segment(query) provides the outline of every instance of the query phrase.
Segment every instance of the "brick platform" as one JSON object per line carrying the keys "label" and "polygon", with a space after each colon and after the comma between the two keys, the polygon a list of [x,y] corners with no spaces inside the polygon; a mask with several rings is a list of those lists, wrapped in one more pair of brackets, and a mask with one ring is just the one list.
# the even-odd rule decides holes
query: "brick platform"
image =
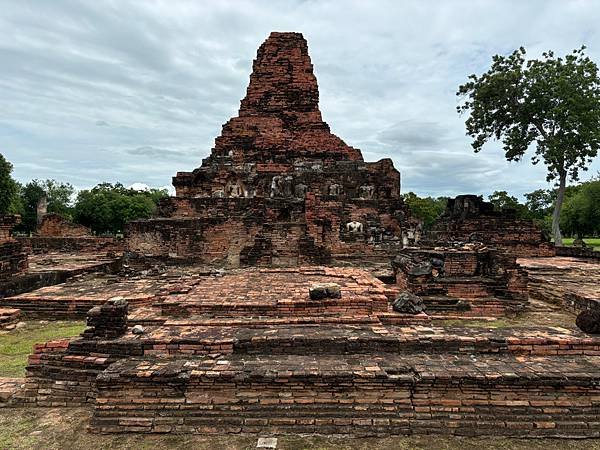
{"label": "brick platform", "polygon": [[[92,307],[101,305],[111,298],[122,297],[131,303],[132,307],[151,304],[155,300],[161,291],[155,280],[120,280],[114,276],[91,275],[89,278],[75,279],[62,284],[44,287],[27,293],[0,299],[0,306],[18,308],[29,318],[54,319],[67,319],[84,318]],[[99,268],[95,267],[94,271]]]}
{"label": "brick platform", "polygon": [[20,309],[12,308],[0,308],[0,329],[9,329],[14,327],[19,320],[21,313]]}
{"label": "brick platform", "polygon": [[[600,377],[596,369],[600,363],[600,337],[589,337],[571,328],[531,326],[521,328],[487,329],[392,324],[407,317],[390,311],[389,302],[396,291],[364,271],[351,268],[308,267],[291,269],[251,269],[221,272],[164,273],[133,280],[122,279],[92,287],[96,292],[80,293],[101,298],[99,293],[153,295],[153,300],[131,312],[127,329],[123,321],[127,310],[117,302],[93,315],[92,327],[77,339],[37,345],[28,363],[25,387],[10,397],[10,404],[32,404],[40,406],[94,406],[93,432],[164,432],[183,433],[264,432],[340,433],[357,435],[431,433],[466,435],[552,436],[597,437],[600,418]],[[309,301],[308,287],[321,282],[334,282],[341,287],[341,299]],[[143,323],[142,334],[133,334],[131,326]],[[79,292],[85,285],[74,283],[70,293]],[[411,316],[415,324],[423,317]]]}
{"label": "brick platform", "polygon": [[[183,285],[181,293],[168,296],[161,304],[162,314],[168,316],[188,316],[194,314],[208,315],[212,317],[226,317],[241,318],[271,316],[283,317],[292,316],[299,317],[316,316],[320,318],[331,316],[369,316],[389,311],[387,292],[386,286],[367,272],[358,269],[313,267],[293,269],[250,269],[229,274],[222,277],[210,277],[191,285]],[[309,286],[325,282],[335,282],[341,286],[342,294],[341,298],[316,301],[309,298]]]}
{"label": "brick platform", "polygon": [[173,432],[186,433],[263,432],[339,433],[355,435],[433,433],[471,436],[475,435],[596,437],[600,435],[597,425],[600,412],[597,366],[599,357],[581,357],[569,363],[564,358],[548,357],[527,361],[511,356],[494,356],[475,364],[472,357],[460,355],[450,358],[445,355],[356,355],[347,356],[306,356],[298,355],[249,357],[245,356],[210,357],[170,361],[130,359],[115,363],[98,377],[98,395],[91,429],[100,432]]}
{"label": "brick platform", "polygon": [[32,402],[42,406],[74,406],[89,403],[96,405],[91,429],[101,432],[177,432],[181,433],[232,432],[306,432],[360,434],[384,434],[439,433],[465,435],[551,436],[590,437],[598,434],[600,376],[596,369],[600,360],[600,338],[589,338],[573,330],[539,327],[528,329],[482,330],[464,328],[372,326],[338,325],[334,327],[292,326],[251,329],[240,327],[150,327],[142,337],[127,333],[118,339],[79,339],[39,345],[30,360],[26,388],[17,394],[16,402]]}
{"label": "brick platform", "polygon": [[600,309],[600,289],[598,285],[600,278],[600,263],[590,260],[567,257],[557,257],[553,258],[519,258],[518,262],[527,270],[529,282],[529,294],[532,298],[559,305],[575,314],[587,309]]}
{"label": "brick platform", "polygon": [[121,262],[120,258],[109,257],[105,255],[57,253],[53,252],[47,254],[29,255],[29,267],[25,273],[0,282],[0,306],[11,306],[10,300],[3,298],[14,296],[46,286],[56,285],[78,276],[91,273],[113,273],[121,269]]}

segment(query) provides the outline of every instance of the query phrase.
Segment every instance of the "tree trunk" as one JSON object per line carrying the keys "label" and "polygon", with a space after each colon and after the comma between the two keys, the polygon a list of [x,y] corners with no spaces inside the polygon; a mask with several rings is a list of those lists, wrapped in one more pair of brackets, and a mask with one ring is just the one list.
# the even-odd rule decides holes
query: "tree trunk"
{"label": "tree trunk", "polygon": [[560,214],[563,202],[566,185],[566,171],[560,172],[559,182],[559,186],[552,219],[552,230],[555,246],[562,246],[562,237],[560,229]]}

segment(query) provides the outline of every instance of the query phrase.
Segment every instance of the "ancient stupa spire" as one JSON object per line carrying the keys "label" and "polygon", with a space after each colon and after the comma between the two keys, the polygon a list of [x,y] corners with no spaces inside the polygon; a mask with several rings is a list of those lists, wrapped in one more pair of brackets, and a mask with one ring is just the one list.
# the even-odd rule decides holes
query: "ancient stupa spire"
{"label": "ancient stupa spire", "polygon": [[249,115],[280,115],[286,117],[301,115],[306,118],[305,122],[322,122],[318,104],[319,94],[317,82],[309,54],[307,43],[301,33],[287,33],[273,32],[269,37],[259,48],[254,62],[246,97],[241,101],[240,116]]}
{"label": "ancient stupa spire", "polygon": [[[329,127],[322,119],[318,104],[319,94],[317,82],[309,55],[307,43],[301,33],[273,32],[258,50],[246,95],[241,102],[239,116],[233,118],[224,125],[221,136],[217,137],[212,153],[213,157],[231,157],[234,163],[292,163],[298,159],[347,160],[363,160],[360,151],[349,146],[330,131]],[[209,157],[208,164],[212,164],[214,159]]]}

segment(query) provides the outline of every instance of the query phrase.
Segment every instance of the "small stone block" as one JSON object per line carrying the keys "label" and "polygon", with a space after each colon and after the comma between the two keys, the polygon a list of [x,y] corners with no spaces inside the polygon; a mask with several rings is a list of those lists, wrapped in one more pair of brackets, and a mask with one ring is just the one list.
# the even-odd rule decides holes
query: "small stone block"
{"label": "small stone block", "polygon": [[309,295],[311,300],[319,300],[327,298],[341,298],[341,288],[339,284],[333,283],[323,283],[317,284],[311,286],[309,290]]}
{"label": "small stone block", "polygon": [[269,438],[261,437],[260,439],[259,437],[256,448],[276,449],[277,447],[277,438]]}

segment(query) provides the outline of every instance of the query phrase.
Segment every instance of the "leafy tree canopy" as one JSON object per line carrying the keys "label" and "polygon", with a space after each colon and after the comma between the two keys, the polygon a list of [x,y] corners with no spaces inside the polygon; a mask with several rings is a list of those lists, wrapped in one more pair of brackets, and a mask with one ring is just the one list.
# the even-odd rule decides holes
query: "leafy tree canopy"
{"label": "leafy tree canopy", "polygon": [[488,197],[489,201],[493,204],[496,210],[510,209],[515,210],[518,217],[523,218],[530,218],[530,212],[526,205],[520,203],[517,198],[508,194],[507,191],[495,191]]}
{"label": "leafy tree canopy", "polygon": [[102,183],[89,190],[83,190],[78,193],[74,209],[75,221],[89,227],[97,233],[110,233],[114,234],[123,232],[125,223],[132,220],[151,217],[160,199],[168,196],[168,192],[164,190],[153,189],[146,191],[139,191],[126,188],[121,184]]}
{"label": "leafy tree canopy", "polygon": [[15,208],[15,203],[18,191],[18,185],[12,177],[11,173],[13,168],[12,164],[4,158],[4,157],[0,152],[0,214],[16,213]]}
{"label": "leafy tree canopy", "polygon": [[436,198],[428,197],[418,197],[414,192],[410,192],[402,196],[404,200],[409,207],[412,214],[423,221],[424,227],[426,229],[430,228],[435,221],[445,210],[447,202],[447,197],[441,197]]}
{"label": "leafy tree canopy", "polygon": [[550,51],[543,54],[541,59],[525,61],[526,50],[522,47],[508,56],[494,55],[490,69],[480,76],[470,74],[468,82],[460,86],[457,94],[466,99],[457,108],[460,113],[470,112],[466,122],[467,134],[473,138],[472,146],[476,153],[480,151],[485,143],[493,139],[502,141],[506,159],[510,161],[520,161],[527,150],[534,145],[533,164],[543,161],[548,170],[547,180],[558,180],[558,188],[553,215],[553,231],[556,243],[561,244],[559,220],[567,179],[578,180],[580,171],[585,170],[600,148],[600,82],[597,65],[585,55],[583,47],[563,57],[557,57]]}
{"label": "leafy tree canopy", "polygon": [[567,197],[565,201],[563,213],[561,217],[561,226],[568,235],[578,235],[579,237],[590,236],[600,236],[600,178],[596,178],[581,184],[576,192],[572,195]]}
{"label": "leafy tree canopy", "polygon": [[56,213],[61,215],[68,219],[72,219],[72,201],[74,193],[74,187],[69,183],[59,182],[55,180],[49,179],[43,181],[35,179],[29,182],[21,188],[19,194],[22,219],[21,231],[30,232],[36,230],[37,220],[37,206],[40,199],[45,195],[47,199],[47,211],[50,213]]}

